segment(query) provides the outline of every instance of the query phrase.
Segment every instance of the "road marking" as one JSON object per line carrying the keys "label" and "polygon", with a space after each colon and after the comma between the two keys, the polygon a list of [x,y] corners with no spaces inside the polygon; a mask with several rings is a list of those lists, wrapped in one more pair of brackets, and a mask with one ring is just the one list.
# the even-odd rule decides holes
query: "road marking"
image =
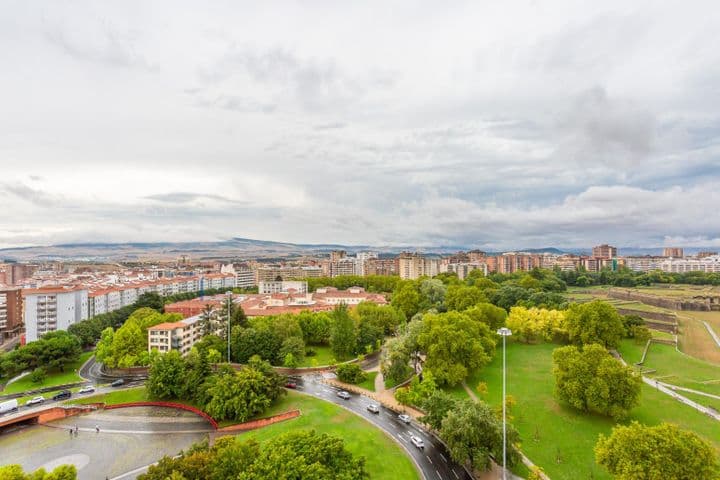
{"label": "road marking", "polygon": [[457,473],[456,473],[454,469],[451,469],[451,470],[456,478],[457,479],[459,479],[459,477]]}
{"label": "road marking", "polygon": [[447,463],[447,460],[445,456],[441,453],[440,454],[440,455],[443,460],[443,461]]}
{"label": "road marking", "polygon": [[430,463],[430,464],[434,464],[433,463],[431,459],[427,454],[426,457]]}
{"label": "road marking", "polygon": [[438,475],[438,479],[439,478],[442,480],[442,477],[438,470],[435,470],[437,475]]}
{"label": "road marking", "polygon": [[407,440],[400,434],[396,435],[402,440],[407,443]]}

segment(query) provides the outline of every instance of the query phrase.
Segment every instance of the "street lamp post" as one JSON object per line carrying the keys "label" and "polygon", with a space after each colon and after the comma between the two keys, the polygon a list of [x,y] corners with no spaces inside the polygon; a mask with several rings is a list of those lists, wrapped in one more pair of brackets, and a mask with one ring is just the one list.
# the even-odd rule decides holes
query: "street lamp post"
{"label": "street lamp post", "polygon": [[503,430],[503,480],[506,480],[506,474],[507,470],[506,465],[506,452],[507,448],[506,431],[506,337],[511,336],[512,333],[510,329],[503,327],[498,330],[497,334],[503,337],[503,381],[502,404]]}
{"label": "street lamp post", "polygon": [[228,303],[227,308],[227,359],[228,363],[231,363],[231,357],[230,359],[231,351],[231,338],[230,340],[231,332],[231,313],[232,291],[227,291],[226,295]]}

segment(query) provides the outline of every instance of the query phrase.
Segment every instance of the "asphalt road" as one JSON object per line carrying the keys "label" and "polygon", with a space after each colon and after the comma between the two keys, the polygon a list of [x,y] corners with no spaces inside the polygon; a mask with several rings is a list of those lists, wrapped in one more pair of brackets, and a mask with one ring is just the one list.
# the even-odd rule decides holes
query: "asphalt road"
{"label": "asphalt road", "polygon": [[[311,395],[338,405],[349,410],[365,419],[385,431],[404,448],[422,472],[426,480],[472,480],[463,467],[452,461],[444,445],[431,434],[421,428],[414,422],[406,424],[398,419],[398,414],[380,405],[380,413],[375,414],[368,411],[367,406],[376,402],[369,398],[358,394],[350,393],[351,397],[347,401],[337,396],[339,389],[321,382],[321,375],[303,376],[298,382],[298,391]],[[420,437],[424,443],[424,448],[420,449],[414,446],[410,441],[410,435]]]}

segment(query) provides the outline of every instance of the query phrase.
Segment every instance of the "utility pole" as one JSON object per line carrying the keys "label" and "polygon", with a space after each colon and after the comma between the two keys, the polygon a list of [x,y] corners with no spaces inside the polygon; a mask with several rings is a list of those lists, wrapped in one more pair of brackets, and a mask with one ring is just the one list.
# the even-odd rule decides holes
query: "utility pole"
{"label": "utility pole", "polygon": [[226,297],[228,302],[227,307],[227,359],[228,363],[231,363],[231,315],[232,291],[226,292]]}
{"label": "utility pole", "polygon": [[506,427],[506,337],[511,336],[512,333],[510,329],[503,327],[498,330],[497,334],[503,337],[503,381],[502,404],[503,430],[503,474],[502,476],[503,480],[507,480],[506,452],[507,450]]}

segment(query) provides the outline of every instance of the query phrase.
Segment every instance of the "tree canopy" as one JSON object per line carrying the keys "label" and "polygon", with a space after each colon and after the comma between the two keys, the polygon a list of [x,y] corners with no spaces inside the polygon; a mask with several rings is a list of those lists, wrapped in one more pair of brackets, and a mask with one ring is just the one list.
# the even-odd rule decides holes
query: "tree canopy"
{"label": "tree canopy", "polygon": [[566,312],[566,326],[570,341],[578,345],[592,344],[594,343],[602,345],[607,348],[616,348],[626,332],[621,316],[613,306],[606,302],[596,300],[585,304],[572,304]]}

